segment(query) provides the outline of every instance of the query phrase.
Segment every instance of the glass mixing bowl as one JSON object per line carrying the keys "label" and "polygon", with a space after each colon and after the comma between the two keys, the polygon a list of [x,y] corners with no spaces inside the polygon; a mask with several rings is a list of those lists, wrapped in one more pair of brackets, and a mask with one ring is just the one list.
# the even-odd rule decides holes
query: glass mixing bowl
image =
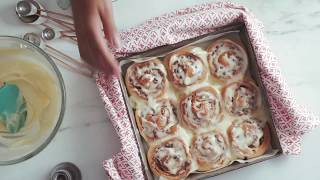
{"label": "glass mixing bowl", "polygon": [[[18,136],[15,138],[21,138],[21,141],[14,141],[15,145],[9,145],[3,142],[14,140],[16,139],[11,139],[5,134],[0,134],[0,165],[8,165],[24,161],[34,156],[47,146],[56,134],[62,122],[65,110],[65,104],[66,98],[64,81],[61,74],[53,60],[40,48],[22,39],[16,37],[0,36],[0,63],[6,61],[10,63],[16,61],[23,61],[37,65],[42,70],[50,75],[51,79],[46,82],[50,82],[52,86],[47,87],[54,87],[55,98],[51,100],[48,106],[46,106],[45,113],[50,112],[50,114],[43,115],[39,119],[39,123],[34,123],[38,125],[27,132],[32,134],[20,133],[26,136]],[[33,137],[33,139],[28,139],[25,143],[23,137]],[[11,65],[7,67],[9,72],[12,66]],[[27,80],[32,82],[35,77]],[[53,89],[49,88],[48,92]],[[22,78],[29,78],[23,76]],[[42,86],[46,86],[46,83]],[[27,68],[24,67],[20,69]],[[53,109],[48,109],[52,107]]]}

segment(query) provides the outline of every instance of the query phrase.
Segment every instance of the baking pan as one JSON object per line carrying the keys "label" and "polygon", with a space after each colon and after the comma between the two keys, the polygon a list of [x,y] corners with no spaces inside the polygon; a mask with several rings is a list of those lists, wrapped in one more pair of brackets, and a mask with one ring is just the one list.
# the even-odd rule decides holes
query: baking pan
{"label": "baking pan", "polygon": [[276,131],[274,124],[274,120],[271,112],[265,88],[261,80],[255,54],[249,39],[245,25],[242,23],[235,23],[223,27],[217,28],[215,32],[207,34],[194,38],[182,41],[178,43],[159,47],[143,52],[134,54],[127,57],[119,58],[121,70],[121,74],[120,83],[123,95],[131,123],[138,145],[143,167],[144,173],[147,179],[159,179],[153,176],[148,164],[146,155],[148,146],[146,142],[142,139],[135,120],[134,112],[130,104],[129,96],[125,84],[124,77],[129,66],[135,62],[148,61],[148,60],[156,57],[163,60],[163,57],[172,52],[185,47],[192,45],[203,47],[207,46],[208,43],[221,38],[227,38],[233,40],[239,41],[248,54],[248,70],[254,82],[256,83],[260,90],[262,95],[262,102],[264,106],[266,119],[268,119],[268,123],[270,131],[271,143],[269,150],[263,155],[253,159],[245,160],[241,160],[221,169],[210,172],[203,173],[193,173],[188,176],[187,179],[202,179],[214,176],[257,163],[263,161],[276,157],[282,154],[282,150]]}

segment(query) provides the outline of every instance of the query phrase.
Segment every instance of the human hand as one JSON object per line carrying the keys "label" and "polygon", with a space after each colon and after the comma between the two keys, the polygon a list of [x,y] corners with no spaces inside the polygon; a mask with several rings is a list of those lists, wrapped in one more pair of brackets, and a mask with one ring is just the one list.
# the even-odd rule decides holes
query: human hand
{"label": "human hand", "polygon": [[120,47],[120,39],[113,19],[112,4],[111,0],[72,0],[72,4],[73,14],[77,38],[79,49],[80,54],[83,60],[95,68],[104,72],[109,76],[112,75],[119,75],[120,71],[118,63],[115,59],[112,53],[108,47],[105,37],[111,47]]}

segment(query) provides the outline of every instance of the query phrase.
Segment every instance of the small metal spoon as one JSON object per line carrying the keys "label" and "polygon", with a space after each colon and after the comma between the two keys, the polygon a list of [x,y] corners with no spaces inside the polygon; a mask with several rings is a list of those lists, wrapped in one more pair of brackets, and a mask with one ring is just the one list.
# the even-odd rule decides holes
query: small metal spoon
{"label": "small metal spoon", "polygon": [[19,1],[16,5],[16,9],[15,10],[18,17],[22,22],[32,24],[41,24],[48,20],[52,21],[65,28],[69,30],[74,30],[73,18],[71,16],[46,10],[41,4],[36,1],[32,0],[21,0],[23,1]]}
{"label": "small metal spoon", "polygon": [[29,1],[23,0],[24,1],[19,1],[16,6],[16,11],[19,15],[24,16],[36,15],[38,10],[37,6],[36,5],[38,4],[34,4],[34,2],[33,1]]}
{"label": "small metal spoon", "polygon": [[51,27],[47,27],[42,31],[41,36],[44,40],[48,40],[48,41],[60,38],[60,39],[65,38],[73,40],[73,41],[77,42],[76,36],[73,31],[73,34],[74,35],[69,35],[65,34],[69,32],[72,33],[72,32],[68,31],[56,31],[52,28]]}
{"label": "small metal spoon", "polygon": [[24,1],[19,1],[16,5],[16,10],[15,10],[18,17],[22,22],[27,23],[35,23],[38,19],[39,21],[40,16],[36,15],[40,13],[39,9],[41,9],[40,4],[35,1],[29,0],[22,0]]}
{"label": "small metal spoon", "polygon": [[39,35],[35,33],[26,33],[23,37],[23,39],[39,47],[43,48],[44,44],[43,41]]}
{"label": "small metal spoon", "polygon": [[43,39],[48,40],[52,40],[56,38],[56,32],[51,28],[46,28],[42,31],[41,35]]}

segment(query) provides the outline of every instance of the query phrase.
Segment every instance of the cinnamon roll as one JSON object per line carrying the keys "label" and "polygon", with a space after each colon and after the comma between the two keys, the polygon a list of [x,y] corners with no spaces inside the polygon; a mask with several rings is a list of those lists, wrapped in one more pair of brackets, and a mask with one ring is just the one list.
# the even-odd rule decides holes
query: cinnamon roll
{"label": "cinnamon roll", "polygon": [[201,88],[196,90],[182,98],[180,102],[181,119],[185,124],[188,127],[192,129],[196,129],[206,127],[210,125],[219,117],[221,110],[220,102],[218,96],[214,88],[208,87],[203,87]]}
{"label": "cinnamon roll", "polygon": [[230,40],[226,39],[222,39],[217,41],[210,45],[207,51],[208,51],[208,62],[210,70],[211,73],[215,80],[226,81],[233,79],[238,79],[242,77],[244,75],[248,65],[248,58],[246,52],[241,46],[234,42]]}
{"label": "cinnamon roll", "polygon": [[[184,49],[177,52],[171,54],[166,57],[164,61],[167,67],[168,71],[168,79],[174,84],[180,87],[184,87],[196,84],[201,82],[205,80],[207,75],[207,69],[204,64],[204,60],[198,55],[192,51],[193,47],[188,49]],[[199,49],[203,51],[203,50],[199,48]]]}
{"label": "cinnamon roll", "polygon": [[270,141],[270,136],[268,127],[266,124],[263,128],[257,119],[251,117],[244,119],[238,119],[234,121],[227,131],[231,146],[232,151],[238,158],[247,159],[253,158],[261,155],[265,153],[269,147]]}
{"label": "cinnamon roll", "polygon": [[155,146],[151,146],[148,152],[148,161],[152,171],[157,176],[162,176],[168,179],[172,180],[183,179],[188,176],[191,170],[191,164],[192,162],[191,155],[186,144],[182,140],[178,138],[173,138],[160,144]]}
{"label": "cinnamon roll", "polygon": [[227,141],[223,135],[222,133],[217,130],[213,131],[207,132],[206,133],[202,133],[193,138],[191,150],[192,154],[196,159],[198,164],[198,170],[201,171],[205,171],[214,170],[227,166],[230,162],[230,158],[228,158],[227,153],[228,145]]}
{"label": "cinnamon roll", "polygon": [[177,117],[176,108],[173,102],[167,99],[159,101],[160,102],[155,105],[155,107],[145,106],[136,109],[135,114],[137,122],[138,127],[142,136],[144,137],[146,141],[150,142],[167,136],[175,133],[177,129],[177,124],[178,122]]}
{"label": "cinnamon roll", "polygon": [[161,62],[159,60],[155,59],[155,60],[148,61],[146,62],[136,63],[130,66],[127,70],[125,80],[127,88],[130,94],[130,95],[134,95],[146,100],[151,97],[151,98],[158,99],[165,93],[165,90],[167,85],[166,72],[165,68]]}
{"label": "cinnamon roll", "polygon": [[261,100],[259,90],[257,86],[252,82],[248,81],[238,81],[240,82],[236,82],[229,84],[222,88],[222,95],[224,103],[225,108],[228,113],[235,116],[240,116],[253,114],[258,108]]}

